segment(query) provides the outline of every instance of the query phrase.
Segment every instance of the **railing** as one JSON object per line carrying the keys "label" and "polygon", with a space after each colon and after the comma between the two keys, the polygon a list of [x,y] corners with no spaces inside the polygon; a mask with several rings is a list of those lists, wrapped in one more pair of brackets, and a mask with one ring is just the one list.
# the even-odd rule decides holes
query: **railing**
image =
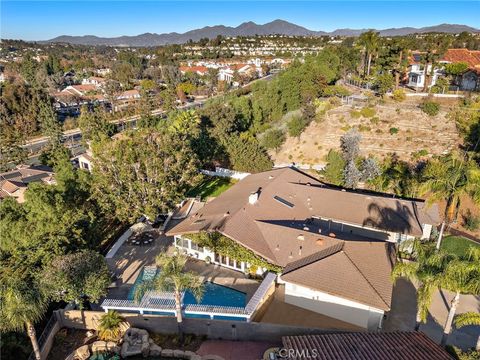
{"label": "railing", "polygon": [[273,273],[268,273],[248,303],[245,308],[246,312],[251,315],[257,308],[260,303],[263,299],[270,288],[275,281],[277,277],[277,275]]}
{"label": "railing", "polygon": [[[215,305],[193,304],[184,304],[182,310],[186,314],[191,314],[208,315],[212,318],[214,315],[223,316],[229,316],[245,318],[249,320],[251,316],[260,304],[276,280],[277,275],[273,273],[268,273],[245,307],[221,306]],[[132,300],[105,299],[100,306],[106,311],[113,309],[118,310],[137,311],[141,313],[148,312],[169,312],[176,313],[176,308],[173,293],[163,293],[147,292],[139,303]]]}

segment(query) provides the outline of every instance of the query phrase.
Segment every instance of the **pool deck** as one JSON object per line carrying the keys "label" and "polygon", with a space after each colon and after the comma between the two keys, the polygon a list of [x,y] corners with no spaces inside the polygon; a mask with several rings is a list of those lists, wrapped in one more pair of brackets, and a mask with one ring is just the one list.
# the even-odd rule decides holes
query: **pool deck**
{"label": "pool deck", "polygon": [[[127,299],[128,293],[143,267],[155,265],[155,257],[162,252],[172,253],[174,251],[173,242],[173,238],[162,235],[158,235],[152,245],[142,246],[135,246],[124,243],[113,258],[107,260],[110,269],[114,272],[118,279],[115,287],[109,288],[107,298],[116,299]],[[205,281],[209,281],[241,291],[245,293],[247,303],[261,283],[259,281],[248,279],[243,273],[193,259],[189,259],[186,265],[186,270],[197,273]]]}
{"label": "pool deck", "polygon": [[[127,299],[130,290],[143,267],[155,265],[155,257],[161,252],[173,253],[175,249],[173,245],[173,238],[159,235],[151,245],[144,246],[122,245],[113,258],[107,260],[109,267],[118,277],[115,287],[109,288],[107,298],[112,299]],[[284,302],[284,287],[278,285],[273,298],[264,311],[255,321],[278,324],[319,328],[350,330],[361,330],[358,327]],[[210,264],[194,259],[189,259],[185,270],[197,273],[205,281],[209,281],[241,291],[246,293],[246,302],[248,302],[260,284],[259,281],[246,278],[245,274],[216,265]]]}

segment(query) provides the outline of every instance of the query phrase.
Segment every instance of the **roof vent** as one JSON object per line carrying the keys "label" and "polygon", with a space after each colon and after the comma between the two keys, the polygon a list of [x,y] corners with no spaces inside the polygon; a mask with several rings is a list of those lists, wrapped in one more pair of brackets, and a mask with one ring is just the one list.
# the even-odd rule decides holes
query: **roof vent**
{"label": "roof vent", "polygon": [[310,230],[309,227],[305,226],[303,228],[304,231],[309,231]]}
{"label": "roof vent", "polygon": [[335,238],[336,236],[336,234],[332,232],[330,232],[329,235],[330,237]]}
{"label": "roof vent", "polygon": [[269,175],[268,179],[270,179],[270,180],[274,178],[274,176],[270,175]]}
{"label": "roof vent", "polygon": [[301,234],[297,236],[298,241],[299,240],[303,240],[301,241],[305,240],[305,238],[303,234]]}
{"label": "roof vent", "polygon": [[307,186],[311,186],[311,183],[309,182],[306,183]]}
{"label": "roof vent", "polygon": [[323,246],[324,242],[324,240],[320,238],[316,240],[316,245],[321,246]]}
{"label": "roof vent", "polygon": [[300,246],[299,249],[299,256],[301,256],[302,250],[302,246]]}
{"label": "roof vent", "polygon": [[291,258],[293,257],[293,253],[291,251],[288,257]]}
{"label": "roof vent", "polygon": [[275,249],[277,251],[279,251],[279,245],[278,243]]}
{"label": "roof vent", "polygon": [[248,198],[249,204],[254,204],[258,201],[259,195],[258,191],[257,191],[255,192],[254,192],[249,195],[249,200]]}
{"label": "roof vent", "polygon": [[230,215],[230,212],[228,211],[224,213],[224,217],[226,217]]}

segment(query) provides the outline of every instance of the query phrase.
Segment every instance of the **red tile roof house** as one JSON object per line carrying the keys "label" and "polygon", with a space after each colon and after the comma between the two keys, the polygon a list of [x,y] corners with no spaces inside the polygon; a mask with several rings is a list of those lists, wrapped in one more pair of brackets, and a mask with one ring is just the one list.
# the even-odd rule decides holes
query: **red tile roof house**
{"label": "red tile roof house", "polygon": [[283,346],[279,353],[289,360],[311,359],[334,360],[362,360],[366,359],[379,360],[412,360],[416,359],[429,360],[450,360],[454,358],[422,332],[407,332],[371,333],[360,332],[356,333],[346,333],[315,335],[293,336],[286,336],[282,337]]}
{"label": "red tile roof house", "polygon": [[[460,76],[459,83],[460,90],[469,91],[480,91],[480,51],[476,50],[470,50],[463,48],[459,49],[448,49],[435,67],[433,77],[430,81],[429,87],[434,86],[438,78],[445,76],[444,65],[450,63],[457,63],[462,62],[468,64],[468,70]],[[409,69],[407,86],[418,89],[423,88],[425,79],[424,78],[424,63],[422,57],[423,53],[419,52],[413,52],[409,58]],[[432,64],[428,66],[427,73],[431,72]]]}
{"label": "red tile roof house", "polygon": [[[214,253],[211,249],[201,248],[190,240],[188,235],[204,231],[221,233],[271,263],[282,268],[279,283],[285,285],[285,302],[371,330],[381,328],[384,315],[390,310],[392,298],[391,270],[395,260],[395,243],[414,237],[428,238],[434,225],[440,223],[437,206],[427,208],[423,201],[405,200],[389,196],[344,190],[331,187],[300,171],[292,168],[281,168],[248,176],[204,206],[191,211],[188,217],[167,231],[167,235],[174,236],[174,245],[193,257],[236,270],[248,272],[249,264]],[[258,269],[259,274],[267,269]]]}
{"label": "red tile roof house", "polygon": [[200,76],[205,76],[208,72],[208,68],[204,66],[180,66],[179,69],[182,75],[186,74],[188,72],[196,73],[197,74]]}

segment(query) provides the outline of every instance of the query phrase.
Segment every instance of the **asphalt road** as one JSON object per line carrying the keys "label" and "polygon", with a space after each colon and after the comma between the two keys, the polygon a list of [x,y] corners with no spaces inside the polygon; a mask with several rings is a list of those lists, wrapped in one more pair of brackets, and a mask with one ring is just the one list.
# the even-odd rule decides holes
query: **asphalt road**
{"label": "asphalt road", "polygon": [[[48,137],[39,137],[41,138],[34,139],[27,142],[22,146],[28,150],[30,162],[35,162],[41,149],[47,145],[48,141]],[[72,151],[74,157],[77,152],[73,149],[84,149],[80,147],[80,143],[82,136],[81,131],[79,128],[65,131],[63,136],[64,142]],[[219,96],[223,96],[223,94],[212,97],[192,102],[178,107],[178,109],[183,110],[194,108],[202,108],[205,102]],[[124,124],[129,124],[129,128],[136,127],[136,121],[140,119],[139,115],[112,121],[113,124],[121,125],[121,130]],[[244,87],[249,86],[258,81],[269,81],[273,79],[276,74],[271,74],[241,86]],[[150,114],[157,116],[166,115],[166,112],[161,109],[156,109]]]}

